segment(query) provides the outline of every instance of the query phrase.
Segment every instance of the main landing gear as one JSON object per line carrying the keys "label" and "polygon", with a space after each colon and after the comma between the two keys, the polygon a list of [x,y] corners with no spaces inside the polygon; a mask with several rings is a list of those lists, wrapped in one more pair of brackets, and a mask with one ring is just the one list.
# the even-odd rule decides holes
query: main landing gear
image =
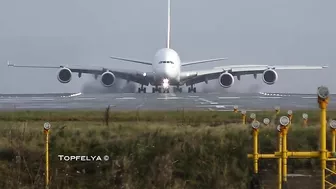
{"label": "main landing gear", "polygon": [[146,93],[146,88],[145,86],[144,88],[142,84],[141,87],[138,88],[138,93],[142,93],[140,92]]}
{"label": "main landing gear", "polygon": [[153,87],[152,89],[152,93],[158,92],[161,93],[162,91],[162,89],[156,86],[157,87]]}
{"label": "main landing gear", "polygon": [[192,84],[189,88],[188,86],[188,93],[194,92],[195,94],[196,92],[196,88],[195,86],[194,88]]}

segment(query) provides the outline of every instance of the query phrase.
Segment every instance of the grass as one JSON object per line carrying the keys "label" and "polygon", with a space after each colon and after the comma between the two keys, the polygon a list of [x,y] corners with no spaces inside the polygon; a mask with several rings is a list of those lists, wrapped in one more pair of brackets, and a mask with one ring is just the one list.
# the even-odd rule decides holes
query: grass
{"label": "grass", "polygon": [[[253,161],[246,158],[247,154],[252,152],[251,127],[231,122],[240,122],[240,116],[230,112],[189,112],[185,111],[161,112],[111,112],[108,127],[104,122],[104,112],[29,112],[0,112],[0,188],[42,188],[44,184],[44,146],[43,125],[44,121],[49,121],[52,125],[50,137],[50,166],[51,188],[167,188],[232,188],[237,189],[246,188],[249,183]],[[305,128],[301,126],[300,118],[301,112],[294,112],[294,119],[288,135],[288,150],[318,150],[319,130],[316,126],[319,119],[317,112],[308,112],[310,126]],[[277,135],[274,124],[260,129],[260,150],[265,153],[273,153],[277,147]],[[89,155],[110,156],[109,161],[96,162],[60,161],[57,155],[61,154],[66,155]],[[289,172],[299,168],[315,168],[318,164],[317,160],[289,160]],[[276,160],[261,160],[259,169],[268,169],[276,174]],[[273,112],[257,112],[257,118],[271,117]],[[329,117],[333,117],[336,112],[328,112]]]}

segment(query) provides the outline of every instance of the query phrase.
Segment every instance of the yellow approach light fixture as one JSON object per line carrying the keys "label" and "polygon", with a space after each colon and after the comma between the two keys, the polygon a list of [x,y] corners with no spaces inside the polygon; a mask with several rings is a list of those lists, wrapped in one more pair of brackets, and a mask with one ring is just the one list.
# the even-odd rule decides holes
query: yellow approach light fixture
{"label": "yellow approach light fixture", "polygon": [[302,118],[306,120],[307,118],[308,120],[308,114],[304,113],[302,114]]}
{"label": "yellow approach light fixture", "polygon": [[261,126],[260,125],[259,121],[253,121],[251,124],[251,125],[253,129],[257,129]]}
{"label": "yellow approach light fixture", "polygon": [[51,128],[51,124],[49,122],[45,122],[44,124],[44,128],[45,130],[49,130]]}
{"label": "yellow approach light fixture", "polygon": [[288,126],[288,125],[290,122],[289,118],[287,116],[283,116],[279,118],[281,119],[279,120],[281,125],[284,126]]}
{"label": "yellow approach light fixture", "polygon": [[264,118],[263,121],[264,124],[267,125],[270,123],[270,119],[268,118]]}
{"label": "yellow approach light fixture", "polygon": [[331,120],[329,124],[329,125],[332,129],[336,129],[336,120]]}
{"label": "yellow approach light fixture", "polygon": [[318,88],[318,93],[317,91],[318,97],[320,97],[322,99],[326,99],[329,95],[329,91],[327,87],[323,86],[322,86]]}

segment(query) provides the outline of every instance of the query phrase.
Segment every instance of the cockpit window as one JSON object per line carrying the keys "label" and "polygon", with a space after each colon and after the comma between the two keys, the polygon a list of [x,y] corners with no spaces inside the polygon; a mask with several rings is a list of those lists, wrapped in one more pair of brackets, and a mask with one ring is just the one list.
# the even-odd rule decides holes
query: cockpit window
{"label": "cockpit window", "polygon": [[171,61],[160,61],[159,64],[166,63],[175,64]]}

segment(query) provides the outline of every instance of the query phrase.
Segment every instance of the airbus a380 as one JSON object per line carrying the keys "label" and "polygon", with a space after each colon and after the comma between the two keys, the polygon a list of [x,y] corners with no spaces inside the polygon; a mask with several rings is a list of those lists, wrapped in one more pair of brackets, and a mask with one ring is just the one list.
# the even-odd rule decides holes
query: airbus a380
{"label": "airbus a380", "polygon": [[168,0],[168,25],[167,32],[166,47],[159,50],[155,54],[153,62],[136,60],[127,58],[113,57],[109,57],[115,60],[124,61],[151,66],[153,71],[149,72],[140,72],[136,71],[94,66],[90,67],[76,66],[67,66],[63,65],[59,66],[15,65],[8,62],[8,66],[16,67],[39,68],[59,68],[57,79],[62,83],[68,83],[71,81],[73,72],[78,73],[78,77],[81,77],[82,73],[93,74],[96,79],[100,76],[100,80],[103,86],[110,87],[115,83],[116,78],[119,78],[137,83],[141,85],[138,89],[139,93],[143,92],[146,93],[146,86],[153,85],[152,92],[169,92],[170,86],[175,86],[174,91],[182,92],[181,86],[185,85],[188,86],[188,92],[196,92],[195,84],[204,82],[208,83],[209,80],[218,79],[220,85],[225,88],[231,87],[235,82],[234,75],[239,81],[242,75],[254,75],[255,80],[258,74],[262,74],[262,79],[266,84],[271,85],[275,83],[278,78],[277,70],[292,69],[290,70],[319,69],[327,68],[327,66],[281,66],[259,65],[230,65],[203,70],[189,71],[183,71],[182,68],[191,65],[211,62],[224,60],[228,58],[220,58],[203,60],[188,62],[181,62],[180,58],[177,52],[170,48],[170,30],[171,26],[170,19],[171,15],[170,13],[171,5],[170,0]]}

